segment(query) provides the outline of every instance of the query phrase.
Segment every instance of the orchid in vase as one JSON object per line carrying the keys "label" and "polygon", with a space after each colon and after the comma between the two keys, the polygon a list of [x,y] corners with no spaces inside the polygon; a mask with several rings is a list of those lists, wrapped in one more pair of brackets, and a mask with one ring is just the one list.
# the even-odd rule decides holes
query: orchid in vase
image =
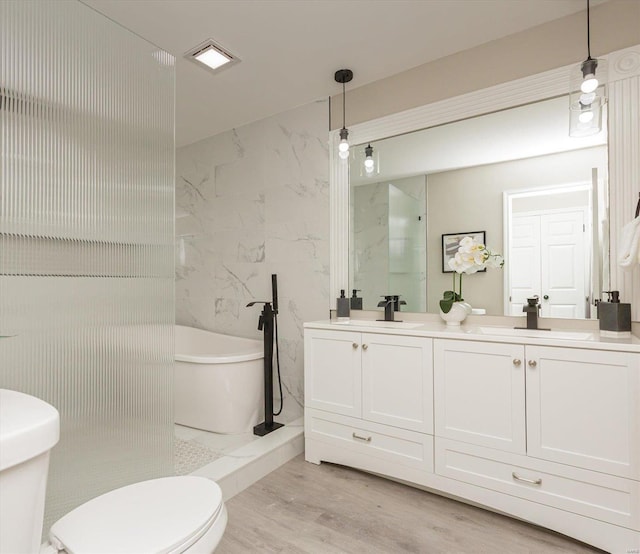
{"label": "orchid in vase", "polygon": [[470,236],[466,236],[461,239],[457,253],[448,262],[449,267],[453,270],[453,285],[452,290],[444,291],[442,300],[440,300],[440,308],[444,314],[448,314],[455,302],[464,302],[462,295],[462,278],[463,274],[472,274],[487,268],[494,268],[503,267],[504,261],[502,256],[491,251],[482,243]]}

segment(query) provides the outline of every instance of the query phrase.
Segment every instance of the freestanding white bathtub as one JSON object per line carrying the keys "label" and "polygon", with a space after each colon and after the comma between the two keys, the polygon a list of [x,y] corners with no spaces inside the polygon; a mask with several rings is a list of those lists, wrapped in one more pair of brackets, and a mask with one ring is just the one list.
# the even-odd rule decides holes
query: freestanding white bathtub
{"label": "freestanding white bathtub", "polygon": [[261,420],[264,409],[263,345],[262,341],[230,336],[184,326],[176,325],[175,378],[174,383],[175,405],[175,423],[217,433],[230,434],[248,432]]}

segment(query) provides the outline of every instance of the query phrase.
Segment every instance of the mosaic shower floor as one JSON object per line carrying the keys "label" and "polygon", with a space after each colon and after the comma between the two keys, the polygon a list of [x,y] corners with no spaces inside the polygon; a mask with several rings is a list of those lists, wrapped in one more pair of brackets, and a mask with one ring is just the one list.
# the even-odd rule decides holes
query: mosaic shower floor
{"label": "mosaic shower floor", "polygon": [[227,500],[291,459],[304,451],[304,425],[303,418],[298,418],[279,429],[263,437],[258,437],[250,433],[231,435],[216,434],[178,425],[174,425],[175,449],[175,472],[179,475],[190,474],[215,480],[222,489],[223,498]]}
{"label": "mosaic shower floor", "polygon": [[251,433],[247,433],[232,435],[225,435],[208,432],[179,425],[175,425],[174,452],[174,469],[176,475],[187,475],[222,457],[230,454],[235,450],[259,438]]}

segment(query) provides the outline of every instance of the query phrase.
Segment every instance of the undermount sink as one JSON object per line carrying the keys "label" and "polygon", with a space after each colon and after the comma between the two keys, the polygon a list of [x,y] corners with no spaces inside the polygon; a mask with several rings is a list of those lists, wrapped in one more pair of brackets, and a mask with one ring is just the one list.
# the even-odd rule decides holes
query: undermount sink
{"label": "undermount sink", "polygon": [[384,321],[362,320],[350,320],[348,321],[331,321],[332,324],[370,327],[383,328],[396,328],[411,329],[423,326],[423,323],[413,323],[398,321]]}
{"label": "undermount sink", "polygon": [[530,337],[567,340],[592,340],[594,336],[592,332],[566,331],[561,331],[534,329],[521,329],[501,327],[479,327],[474,330],[481,334],[487,335],[500,336]]}

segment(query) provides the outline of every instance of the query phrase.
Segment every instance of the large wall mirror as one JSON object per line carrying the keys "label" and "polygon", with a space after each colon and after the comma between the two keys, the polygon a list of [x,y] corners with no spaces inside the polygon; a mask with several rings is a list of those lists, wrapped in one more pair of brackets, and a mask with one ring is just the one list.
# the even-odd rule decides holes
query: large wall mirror
{"label": "large wall mirror", "polygon": [[[442,292],[451,287],[451,274],[443,271],[443,236],[482,232],[490,249],[506,256],[505,268],[465,277],[465,297],[473,306],[493,315],[518,314],[525,296],[537,293],[543,301],[543,316],[577,318],[596,317],[592,302],[607,288],[619,289],[624,300],[632,303],[632,320],[639,321],[640,272],[625,272],[616,264],[621,227],[632,219],[640,190],[640,161],[633,147],[640,139],[640,119],[637,115],[640,85],[640,45],[609,54],[608,131],[586,139],[568,138],[568,105],[569,67],[564,67],[349,127],[353,155],[348,163],[337,156],[338,130],[330,132],[330,295],[333,300],[341,289],[362,289],[365,310],[376,308],[380,294],[402,294],[411,312],[435,312]],[[381,171],[367,178],[360,169],[364,149],[371,142]],[[573,228],[573,242],[553,247],[553,228]],[[405,227],[412,234],[403,236]]]}
{"label": "large wall mirror", "polygon": [[492,315],[520,315],[527,297],[539,295],[543,317],[595,318],[594,300],[608,287],[609,263],[607,246],[609,242],[606,120],[600,133],[582,138],[568,137],[568,97],[562,96],[371,142],[375,167],[368,173],[363,166],[366,143],[352,147],[349,168],[350,197],[349,288],[360,290],[364,309],[375,309],[381,295],[398,294],[405,300],[408,312],[437,312],[442,292],[451,287],[452,273],[445,260],[451,255],[446,249],[465,233],[480,234],[492,251],[504,254],[505,268],[464,276],[464,297],[478,311]]}

